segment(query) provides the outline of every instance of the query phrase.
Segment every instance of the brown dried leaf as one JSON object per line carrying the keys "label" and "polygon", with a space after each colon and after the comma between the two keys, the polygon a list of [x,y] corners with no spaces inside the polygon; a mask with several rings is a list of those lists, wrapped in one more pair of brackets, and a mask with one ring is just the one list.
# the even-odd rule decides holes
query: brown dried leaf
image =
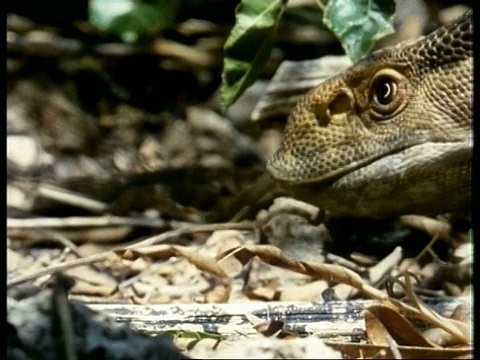
{"label": "brown dried leaf", "polygon": [[[458,339],[450,334],[439,328],[433,328],[427,330],[423,332],[423,336],[430,341],[434,342],[444,347],[460,345]],[[467,325],[472,322],[471,315],[471,310],[466,304],[461,304],[456,307],[451,316],[450,319]]]}
{"label": "brown dried leaf", "polygon": [[[473,355],[473,350],[471,347],[451,348],[446,349],[442,348],[421,347],[411,346],[398,346],[398,350],[404,359],[441,359],[464,358],[468,358]],[[345,357],[356,359],[374,358],[377,359],[391,359],[390,347],[386,346],[382,346],[369,344],[359,344],[325,341],[325,343],[333,348],[342,352]]]}
{"label": "brown dried leaf", "polygon": [[470,342],[470,334],[471,336],[470,328],[468,325],[456,320],[447,318],[439,315],[431,310],[423,304],[418,298],[414,292],[412,286],[411,280],[409,274],[405,272],[405,288],[407,292],[407,295],[414,304],[417,309],[420,310],[425,319],[431,323],[435,324],[449,333],[459,341],[459,342],[468,343]]}
{"label": "brown dried leaf", "polygon": [[220,260],[230,256],[237,258],[242,264],[246,264],[253,257],[257,256],[263,261],[269,264],[289,270],[304,274],[319,279],[323,279],[330,281],[347,284],[369,293],[369,295],[378,298],[385,298],[385,294],[369,285],[356,273],[342,266],[327,264],[320,264],[312,262],[299,261],[295,261],[286,256],[279,248],[269,245],[258,245],[248,244],[241,247],[232,249],[216,257]]}
{"label": "brown dried leaf", "polygon": [[388,306],[382,305],[372,305],[367,308],[368,312],[371,315],[377,318],[380,323],[384,326],[387,331],[399,345],[417,346],[424,347],[436,347],[436,345],[425,339],[407,319],[396,310]]}
{"label": "brown dried leaf", "polygon": [[198,249],[184,246],[161,244],[143,248],[140,248],[135,251],[145,256],[153,257],[154,258],[164,260],[168,259],[173,256],[179,256],[185,258],[199,269],[221,277],[227,277],[227,273],[222,269],[214,258],[200,254]]}
{"label": "brown dried leaf", "polygon": [[197,249],[193,249],[189,247],[179,246],[172,246],[176,252],[177,256],[182,256],[188,260],[200,270],[206,271],[221,277],[227,277],[227,275],[222,268],[218,265],[217,261],[213,258],[200,254]]}
{"label": "brown dried leaf", "polygon": [[389,335],[388,331],[382,323],[373,313],[368,310],[364,310],[363,315],[364,315],[366,332],[368,340],[374,345],[385,346],[389,345],[388,341],[386,340]]}
{"label": "brown dried leaf", "polygon": [[91,295],[108,296],[110,295],[117,290],[118,283],[111,277],[109,275],[99,271],[94,270],[88,266],[82,266],[70,269],[64,271],[65,274],[75,279],[75,285],[69,290],[73,294]]}

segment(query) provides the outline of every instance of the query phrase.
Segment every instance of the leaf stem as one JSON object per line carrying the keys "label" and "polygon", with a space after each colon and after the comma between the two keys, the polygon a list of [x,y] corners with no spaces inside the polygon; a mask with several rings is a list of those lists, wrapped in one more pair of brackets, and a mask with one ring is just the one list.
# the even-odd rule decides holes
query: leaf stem
{"label": "leaf stem", "polygon": [[325,9],[326,5],[321,1],[323,0],[314,0],[314,3],[318,6],[322,13],[326,12],[325,11]]}

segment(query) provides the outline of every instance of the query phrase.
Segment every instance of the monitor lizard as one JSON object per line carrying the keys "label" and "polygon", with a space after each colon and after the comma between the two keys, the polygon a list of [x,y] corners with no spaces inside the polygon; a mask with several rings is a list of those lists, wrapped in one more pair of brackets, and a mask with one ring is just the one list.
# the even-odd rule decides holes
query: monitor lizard
{"label": "monitor lizard", "polygon": [[468,210],[471,196],[472,117],[473,67],[472,12],[468,11],[458,19],[413,42],[408,42],[380,50],[340,74],[329,79],[307,93],[299,102],[289,116],[280,148],[267,163],[267,169],[271,176],[287,193],[335,214],[347,216],[380,218],[405,214],[423,214],[428,215]]}

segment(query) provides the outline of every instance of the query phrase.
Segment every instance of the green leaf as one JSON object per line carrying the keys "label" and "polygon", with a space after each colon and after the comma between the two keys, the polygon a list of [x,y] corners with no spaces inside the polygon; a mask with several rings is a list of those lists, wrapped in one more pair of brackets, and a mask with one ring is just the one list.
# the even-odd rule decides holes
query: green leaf
{"label": "green leaf", "polygon": [[372,50],[375,41],[384,36],[393,33],[394,30],[391,24],[395,10],[395,5],[394,0],[329,0],[324,13],[324,24],[339,38],[346,53],[354,63],[368,55]]}
{"label": "green leaf", "polygon": [[135,0],[90,0],[89,5],[89,22],[94,26],[105,32],[118,36],[125,42],[131,43],[136,42],[144,38],[150,37],[160,29],[173,24],[175,20],[179,2],[175,0],[145,0],[141,1]]}
{"label": "green leaf", "polygon": [[236,9],[236,22],[224,46],[224,66],[222,76],[222,84],[221,89],[222,105],[224,112],[244,91],[244,90],[254,82],[267,59],[268,59],[272,48],[276,27],[286,6],[287,0],[242,0]]}

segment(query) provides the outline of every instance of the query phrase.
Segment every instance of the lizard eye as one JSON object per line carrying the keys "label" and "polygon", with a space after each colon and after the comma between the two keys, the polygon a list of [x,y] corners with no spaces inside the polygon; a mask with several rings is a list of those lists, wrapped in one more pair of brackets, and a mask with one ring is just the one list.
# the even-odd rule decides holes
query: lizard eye
{"label": "lizard eye", "polygon": [[406,104],[406,83],[407,81],[403,75],[392,69],[382,69],[375,74],[372,79],[370,85],[370,94],[371,114],[378,119],[387,119],[397,114]]}
{"label": "lizard eye", "polygon": [[382,78],[378,79],[374,85],[373,92],[374,101],[375,101],[382,105],[387,105],[392,102],[397,94],[397,84],[389,78]]}

